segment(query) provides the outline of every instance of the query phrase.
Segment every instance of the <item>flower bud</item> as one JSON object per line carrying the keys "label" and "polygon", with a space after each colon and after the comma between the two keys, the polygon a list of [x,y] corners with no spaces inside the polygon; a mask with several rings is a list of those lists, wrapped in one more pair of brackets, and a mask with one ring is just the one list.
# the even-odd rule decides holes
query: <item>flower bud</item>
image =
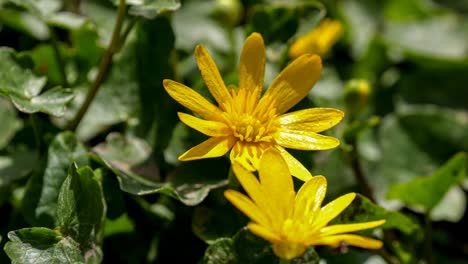
{"label": "flower bud", "polygon": [[212,13],[213,17],[222,23],[229,26],[236,26],[239,22],[241,18],[242,14],[243,8],[242,4],[240,0],[216,0],[214,8]]}
{"label": "flower bud", "polygon": [[368,81],[364,79],[353,79],[348,81],[344,89],[344,100],[347,111],[351,114],[355,114],[363,110],[367,104],[369,97],[371,93],[371,87]]}

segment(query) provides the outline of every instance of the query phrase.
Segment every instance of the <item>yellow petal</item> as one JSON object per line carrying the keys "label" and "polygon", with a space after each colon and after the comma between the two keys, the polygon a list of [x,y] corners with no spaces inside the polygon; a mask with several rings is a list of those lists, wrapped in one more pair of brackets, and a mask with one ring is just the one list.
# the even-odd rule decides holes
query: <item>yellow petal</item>
{"label": "yellow petal", "polygon": [[343,195],[329,203],[323,207],[322,207],[319,218],[317,220],[315,225],[321,227],[321,226],[325,226],[332,220],[341,213],[344,209],[348,207],[349,205],[354,199],[356,195],[355,193],[349,193],[344,195]]}
{"label": "yellow petal", "polygon": [[202,133],[209,136],[216,137],[227,136],[232,134],[231,130],[225,123],[214,121],[205,120],[195,117],[191,115],[179,112],[178,115],[181,121],[188,126],[193,128]]}
{"label": "yellow petal", "polygon": [[253,223],[249,223],[248,225],[248,229],[253,233],[258,236],[273,243],[280,240],[280,237],[270,229],[258,224]]}
{"label": "yellow petal", "polygon": [[312,226],[316,219],[319,215],[321,204],[325,196],[327,188],[327,182],[324,176],[316,176],[304,183],[297,193],[295,204],[294,215],[294,219],[299,222]]}
{"label": "yellow petal", "polygon": [[282,156],[285,160],[288,165],[291,174],[297,178],[303,181],[306,181],[311,179],[312,178],[312,174],[295,158],[283,148],[282,147],[278,145],[274,147],[279,150]]}
{"label": "yellow petal", "polygon": [[381,248],[383,244],[381,241],[374,239],[357,235],[351,234],[342,234],[344,235],[339,235],[322,237],[318,239],[314,238],[307,242],[308,245],[328,245],[332,247],[337,247],[343,244],[348,245],[355,246],[368,249],[377,249]]}
{"label": "yellow petal", "polygon": [[195,55],[198,67],[207,86],[210,92],[219,105],[222,109],[226,110],[226,104],[230,104],[232,99],[215,63],[211,57],[206,49],[202,46],[198,45],[195,50]]}
{"label": "yellow petal", "polygon": [[248,170],[238,163],[233,163],[232,168],[239,182],[249,196],[263,213],[267,216],[267,218],[271,221],[273,216],[269,199],[265,194],[262,187],[256,177]]}
{"label": "yellow petal", "polygon": [[295,60],[284,69],[273,81],[263,97],[262,98],[259,103],[262,108],[264,104],[269,104],[273,102],[272,107],[276,107],[278,115],[285,112],[304,98],[312,88],[319,78],[322,68],[321,60],[319,56],[310,54],[306,54]]}
{"label": "yellow petal", "polygon": [[274,139],[277,144],[283,147],[295,149],[306,150],[325,150],[337,147],[341,143],[337,138],[322,135],[312,132],[305,131],[299,130],[291,130],[285,129],[280,127],[274,135]]}
{"label": "yellow petal", "polygon": [[290,214],[293,210],[295,193],[293,182],[288,166],[281,155],[279,151],[273,148],[268,148],[263,154],[260,160],[259,173],[260,181],[265,193],[268,195],[269,199],[277,218],[281,221],[290,218]]}
{"label": "yellow petal", "polygon": [[212,137],[187,151],[178,158],[181,161],[185,161],[201,159],[208,158],[219,157],[227,153],[235,143],[235,138],[227,136],[229,137]]}
{"label": "yellow petal", "polygon": [[262,36],[257,33],[252,33],[246,40],[243,47],[240,59],[239,72],[239,89],[245,89],[251,92],[251,96],[255,97],[254,103],[258,102],[258,98],[259,98],[262,90],[264,77],[265,57],[265,48]]}
{"label": "yellow petal", "polygon": [[236,191],[232,190],[226,190],[223,195],[237,208],[253,221],[262,225],[268,225],[269,223],[266,217],[252,201],[244,195]]}
{"label": "yellow petal", "polygon": [[238,162],[247,169],[251,171],[256,171],[259,166],[260,158],[264,151],[270,144],[264,143],[252,143],[240,141],[237,141],[232,150],[230,156],[231,162]]}
{"label": "yellow petal", "polygon": [[186,107],[199,115],[204,118],[210,120],[222,120],[220,117],[222,113],[219,108],[215,106],[199,94],[192,89],[184,85],[174,81],[167,79],[163,80],[163,86],[164,86],[169,95],[182,105]]}
{"label": "yellow petal", "polygon": [[318,133],[326,130],[334,126],[340,122],[344,118],[344,113],[338,109],[330,108],[310,108],[302,110],[284,114],[278,117],[278,120],[281,127],[288,130],[301,130]]}
{"label": "yellow petal", "polygon": [[385,224],[385,220],[377,220],[379,221],[374,221],[361,223],[345,224],[327,226],[321,229],[321,231],[322,235],[326,236],[340,234],[353,232],[362,230],[369,229]]}

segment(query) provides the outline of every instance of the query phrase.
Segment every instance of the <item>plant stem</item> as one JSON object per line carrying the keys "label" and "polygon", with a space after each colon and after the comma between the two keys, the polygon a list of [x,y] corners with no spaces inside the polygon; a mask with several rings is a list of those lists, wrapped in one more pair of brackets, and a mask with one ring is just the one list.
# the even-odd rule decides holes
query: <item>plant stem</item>
{"label": "plant stem", "polygon": [[361,164],[359,160],[359,155],[357,147],[357,142],[356,138],[353,138],[350,143],[352,147],[352,149],[350,155],[350,159],[353,172],[353,176],[354,175],[356,180],[362,189],[364,195],[368,197],[371,201],[375,203],[376,202],[374,193],[372,188],[368,182],[364,174]]}
{"label": "plant stem", "polygon": [[433,256],[432,253],[432,223],[430,217],[431,211],[430,213],[430,210],[426,212],[424,216],[425,218],[425,255],[427,262],[427,264],[433,264],[434,262]]}
{"label": "plant stem", "polygon": [[130,21],[126,25],[121,34],[119,44],[116,48],[115,52],[119,52],[121,49],[126,40],[126,39],[131,31],[138,20],[137,17],[132,17]]}
{"label": "plant stem", "polygon": [[120,38],[120,34],[126,12],[126,0],[120,0],[116,21],[113,32],[111,41],[106,51],[101,60],[98,72],[96,77],[89,90],[85,100],[83,104],[77,113],[74,119],[68,124],[67,129],[72,130],[76,129],[89,108],[99,89],[104,80],[108,73],[111,65],[113,56],[116,52],[119,45]]}
{"label": "plant stem", "polygon": [[51,42],[54,52],[55,56],[58,66],[61,79],[61,83],[63,87],[67,87],[69,86],[65,70],[65,64],[62,55],[61,55],[56,34],[54,29],[50,27],[51,35]]}

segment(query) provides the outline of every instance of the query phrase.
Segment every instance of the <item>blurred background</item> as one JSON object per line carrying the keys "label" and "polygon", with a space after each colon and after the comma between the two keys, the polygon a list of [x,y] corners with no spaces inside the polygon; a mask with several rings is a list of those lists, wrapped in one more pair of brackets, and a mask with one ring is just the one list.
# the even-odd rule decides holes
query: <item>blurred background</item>
{"label": "blurred background", "polygon": [[[119,0],[0,0],[0,109],[0,231],[2,248],[8,240],[7,232],[28,227],[57,227],[56,202],[58,191],[71,163],[87,165],[101,173],[103,193],[107,207],[97,243],[103,263],[277,263],[267,243],[241,230],[248,220],[226,201],[222,195],[225,188],[239,188],[226,158],[181,163],[176,158],[191,147],[203,141],[205,136],[178,122],[177,111],[189,112],[167,95],[162,86],[162,79],[173,79],[193,88],[206,97],[211,98],[195,63],[194,48],[200,43],[209,50],[220,70],[226,84],[237,84],[239,54],[246,36],[253,32],[262,33],[267,49],[265,89],[285,66],[302,53],[317,53],[322,57],[323,69],[321,77],[308,96],[292,110],[314,107],[333,107],[345,111],[346,117],[341,124],[327,132],[341,140],[341,146],[333,150],[317,152],[291,151],[315,175],[325,175],[328,180],[327,201],[353,190],[366,196],[357,199],[338,221],[363,221],[387,218],[385,231],[377,235],[385,241],[385,252],[366,251],[344,247],[338,249],[316,248],[298,263],[324,263],[468,263],[468,235],[466,161],[464,153],[468,148],[468,0],[338,0],[334,1],[226,0],[127,0],[119,38],[109,53],[118,14]],[[75,131],[69,126],[103,68],[109,54],[108,68],[99,84],[99,91]],[[32,87],[17,93],[8,87],[24,83]],[[219,238],[232,239],[227,249],[219,245]],[[1,250],[0,263],[9,263],[9,257]]]}

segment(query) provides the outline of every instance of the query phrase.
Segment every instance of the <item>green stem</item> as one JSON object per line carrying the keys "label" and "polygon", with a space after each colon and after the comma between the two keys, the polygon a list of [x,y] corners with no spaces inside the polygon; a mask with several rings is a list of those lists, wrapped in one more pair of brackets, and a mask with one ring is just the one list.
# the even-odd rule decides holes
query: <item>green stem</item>
{"label": "green stem", "polygon": [[65,64],[62,55],[61,55],[58,42],[57,37],[53,28],[50,28],[51,36],[51,42],[54,52],[55,56],[58,66],[61,79],[61,83],[63,87],[68,87],[69,85],[67,79],[65,68]]}
{"label": "green stem", "polygon": [[432,223],[430,217],[431,212],[429,211],[427,212],[426,212],[424,218],[425,216],[425,255],[427,262],[427,264],[433,264],[434,262],[433,256],[432,253]]}
{"label": "green stem", "polygon": [[123,31],[121,35],[118,47],[116,48],[116,52],[118,52],[120,51],[128,36],[131,31],[138,20],[137,17],[132,17],[129,23],[128,22]]}
{"label": "green stem", "polygon": [[376,202],[374,193],[372,188],[368,182],[365,176],[360,162],[359,157],[357,142],[356,138],[353,138],[350,143],[352,147],[352,149],[350,155],[350,160],[353,172],[353,176],[354,175],[356,180],[362,189],[364,195],[368,197],[371,201],[375,203]]}
{"label": "green stem", "polygon": [[77,113],[74,119],[68,124],[67,129],[70,130],[75,130],[78,126],[84,116],[89,108],[106,76],[107,76],[112,60],[113,56],[116,52],[119,45],[120,39],[120,35],[122,27],[126,12],[126,0],[120,0],[116,21],[113,32],[111,41],[106,51],[101,60],[98,72],[96,77],[89,90],[86,98],[83,104]]}

